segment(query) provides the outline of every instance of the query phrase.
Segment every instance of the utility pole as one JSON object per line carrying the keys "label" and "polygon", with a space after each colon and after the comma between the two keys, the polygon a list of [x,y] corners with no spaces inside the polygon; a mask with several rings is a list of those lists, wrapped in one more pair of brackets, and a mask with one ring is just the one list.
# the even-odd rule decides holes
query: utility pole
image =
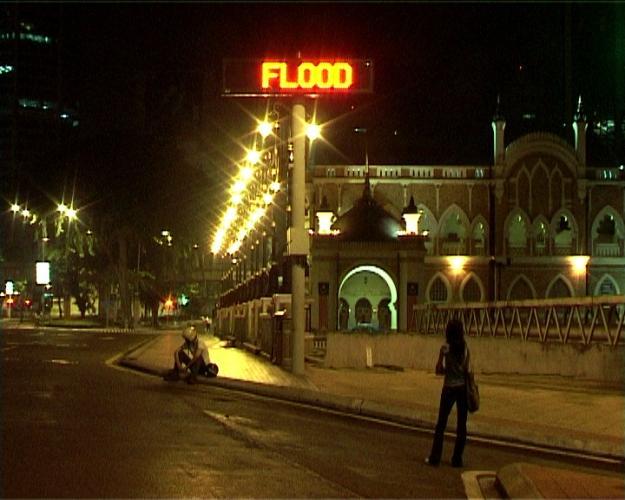
{"label": "utility pole", "polygon": [[291,263],[292,278],[291,283],[291,306],[292,328],[291,338],[292,372],[296,374],[303,374],[305,366],[304,360],[305,356],[305,266],[309,248],[308,237],[305,227],[305,171],[306,149],[306,136],[305,132],[306,116],[304,104],[300,100],[296,100],[292,107],[292,129],[293,153],[292,178],[289,202],[291,206],[291,224],[288,230],[287,240],[288,244],[288,252]]}

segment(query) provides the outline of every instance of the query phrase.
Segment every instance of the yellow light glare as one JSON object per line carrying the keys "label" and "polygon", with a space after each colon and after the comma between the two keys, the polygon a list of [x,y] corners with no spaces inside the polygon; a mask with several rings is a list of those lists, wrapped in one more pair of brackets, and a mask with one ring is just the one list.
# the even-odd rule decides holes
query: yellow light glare
{"label": "yellow light glare", "polygon": [[224,215],[223,222],[224,225],[228,225],[235,220],[237,213],[236,207],[230,206]]}
{"label": "yellow light glare", "polygon": [[459,274],[463,269],[465,264],[468,259],[466,256],[452,256],[448,258],[449,264],[451,269],[454,274]]}
{"label": "yellow light glare", "polygon": [[254,150],[250,150],[247,154],[246,158],[249,163],[254,164],[252,165],[257,164],[260,160],[261,155],[258,151]]}
{"label": "yellow light glare", "polygon": [[272,132],[273,127],[272,124],[266,121],[263,121],[258,124],[257,130],[263,138],[263,139],[270,135]]}
{"label": "yellow light glare", "polygon": [[229,254],[234,254],[238,251],[239,247],[240,249],[241,243],[237,241],[233,243],[228,247],[227,252]]}
{"label": "yellow light glare", "polygon": [[11,206],[10,210],[15,213],[21,212],[20,211],[20,205],[13,203]]}
{"label": "yellow light glare", "polygon": [[240,204],[242,200],[242,197],[240,193],[235,193],[237,194],[233,194],[231,198],[231,203],[236,206]]}
{"label": "yellow light glare", "polygon": [[571,256],[570,259],[571,264],[574,271],[577,275],[585,274],[586,270],[586,267],[590,257],[583,255],[577,256]]}
{"label": "yellow light glare", "polygon": [[276,181],[275,181],[271,183],[270,186],[271,191],[276,192],[280,191],[281,186],[280,182]]}
{"label": "yellow light glare", "polygon": [[312,141],[320,137],[321,133],[321,128],[318,124],[312,123],[306,125],[306,134],[308,138]]}
{"label": "yellow light glare", "polygon": [[233,185],[230,191],[234,194],[238,194],[242,192],[245,189],[246,185],[243,181],[239,180],[237,180]]}
{"label": "yellow light glare", "polygon": [[26,218],[30,217],[31,213],[28,209],[26,209],[26,208],[22,210],[21,213],[24,218]]}
{"label": "yellow light glare", "polygon": [[68,208],[64,203],[62,203],[58,205],[57,210],[58,211],[62,214],[64,214],[67,212]]}
{"label": "yellow light glare", "polygon": [[259,220],[261,219],[264,214],[265,211],[263,207],[257,207],[252,214],[252,219],[254,224]]}
{"label": "yellow light glare", "polygon": [[239,174],[240,179],[244,181],[248,181],[252,178],[254,174],[254,170],[251,167],[247,166],[241,168]]}
{"label": "yellow light glare", "polygon": [[263,196],[263,202],[268,205],[269,204],[271,203],[273,198],[272,194],[271,194],[267,192]]}

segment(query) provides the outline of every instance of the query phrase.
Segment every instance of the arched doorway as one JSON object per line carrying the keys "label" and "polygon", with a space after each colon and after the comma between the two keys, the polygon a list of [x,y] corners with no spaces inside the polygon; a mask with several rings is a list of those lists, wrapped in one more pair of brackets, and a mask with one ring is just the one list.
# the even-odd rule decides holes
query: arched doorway
{"label": "arched doorway", "polygon": [[390,299],[383,299],[379,302],[377,311],[379,322],[379,329],[382,331],[386,331],[390,330],[391,326],[391,315],[389,305]]}
{"label": "arched doorway", "polygon": [[349,319],[349,305],[346,300],[340,299],[338,315],[338,328],[340,331],[344,331],[348,329]]}
{"label": "arched doorway", "polygon": [[[345,315],[341,316],[342,309],[353,310],[355,315],[349,315],[346,328],[339,329],[355,330],[358,326],[369,325],[368,328],[379,330],[397,330],[397,311],[395,306],[398,294],[394,281],[386,271],[376,266],[370,265],[363,265],[350,270],[345,276],[341,282],[338,293],[339,302],[338,321],[341,328]],[[385,304],[383,308],[379,307],[381,303]],[[385,319],[385,314],[391,317]],[[372,305],[376,305],[375,310]]]}
{"label": "arched doorway", "polygon": [[373,314],[371,303],[369,300],[363,297],[359,299],[356,303],[355,311],[356,321],[357,326],[360,325],[370,325],[372,321],[372,312]]}

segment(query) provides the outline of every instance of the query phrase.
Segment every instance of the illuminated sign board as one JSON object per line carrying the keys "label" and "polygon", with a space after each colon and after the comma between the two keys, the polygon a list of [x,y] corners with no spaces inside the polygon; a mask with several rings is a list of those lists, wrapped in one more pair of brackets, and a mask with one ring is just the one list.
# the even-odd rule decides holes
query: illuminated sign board
{"label": "illuminated sign board", "polygon": [[255,59],[228,59],[223,62],[223,96],[256,96],[331,95],[366,93],[373,92],[373,64],[371,60],[357,59],[330,59],[317,60]]}
{"label": "illuminated sign board", "polygon": [[50,282],[50,263],[46,261],[40,261],[36,263],[36,285],[48,285]]}

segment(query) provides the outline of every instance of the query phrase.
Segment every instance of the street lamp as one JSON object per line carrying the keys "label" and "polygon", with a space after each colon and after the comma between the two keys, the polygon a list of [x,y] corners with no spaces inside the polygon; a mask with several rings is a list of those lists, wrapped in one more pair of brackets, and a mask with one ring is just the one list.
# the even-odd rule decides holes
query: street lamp
{"label": "street lamp", "polygon": [[306,135],[310,141],[313,141],[321,136],[321,126],[315,123],[308,123],[306,126]]}

